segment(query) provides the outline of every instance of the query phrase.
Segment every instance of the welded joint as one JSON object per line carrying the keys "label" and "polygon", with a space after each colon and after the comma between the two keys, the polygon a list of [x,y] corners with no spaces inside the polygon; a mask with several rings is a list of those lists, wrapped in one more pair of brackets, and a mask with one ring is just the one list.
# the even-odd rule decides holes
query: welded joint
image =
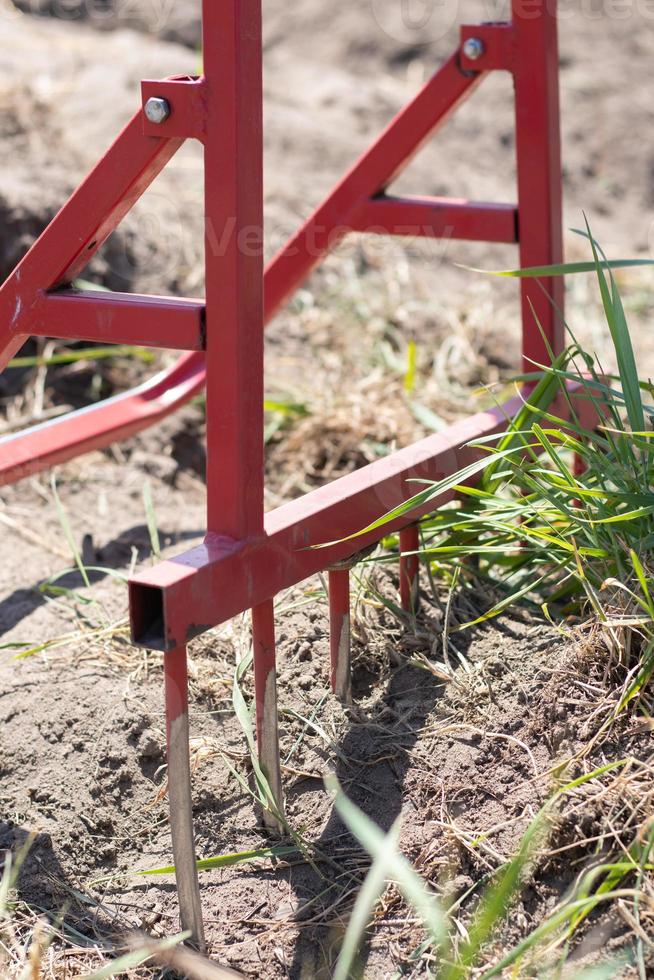
{"label": "welded joint", "polygon": [[460,32],[459,65],[464,74],[474,74],[487,71],[500,70],[513,71],[515,56],[515,36],[513,25],[507,21],[474,25],[461,25]]}
{"label": "welded joint", "polygon": [[206,84],[203,77],[180,76],[161,80],[145,80],[141,81],[142,115],[143,133],[147,136],[162,138],[193,138],[203,141],[207,131]]}

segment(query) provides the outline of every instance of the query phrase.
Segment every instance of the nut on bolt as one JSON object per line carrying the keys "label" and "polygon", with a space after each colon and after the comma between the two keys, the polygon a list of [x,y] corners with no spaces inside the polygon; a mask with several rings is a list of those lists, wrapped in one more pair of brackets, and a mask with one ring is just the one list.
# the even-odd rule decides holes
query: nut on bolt
{"label": "nut on bolt", "polygon": [[474,37],[469,37],[463,42],[462,50],[465,57],[470,60],[477,60],[484,54],[485,48],[483,41],[481,39]]}
{"label": "nut on bolt", "polygon": [[170,106],[167,100],[161,97],[151,97],[145,102],[144,111],[146,117],[151,123],[160,124],[164,122],[170,115]]}

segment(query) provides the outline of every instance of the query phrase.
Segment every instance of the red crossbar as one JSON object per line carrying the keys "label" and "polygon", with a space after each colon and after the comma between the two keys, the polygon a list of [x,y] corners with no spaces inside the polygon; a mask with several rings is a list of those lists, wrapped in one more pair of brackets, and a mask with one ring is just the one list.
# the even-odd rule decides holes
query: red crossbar
{"label": "red crossbar", "polygon": [[518,241],[517,217],[519,211],[515,205],[472,202],[445,198],[411,197],[398,198],[382,195],[375,198],[367,198],[358,205],[351,218],[353,230],[369,233],[415,237],[423,237],[513,243]]}
{"label": "red crossbar", "polygon": [[95,291],[60,290],[56,292],[42,293],[31,308],[30,331],[32,335],[53,336],[64,339],[89,341],[104,344],[133,344],[156,348],[193,351],[203,350],[205,345],[205,303],[200,300],[195,300]]}

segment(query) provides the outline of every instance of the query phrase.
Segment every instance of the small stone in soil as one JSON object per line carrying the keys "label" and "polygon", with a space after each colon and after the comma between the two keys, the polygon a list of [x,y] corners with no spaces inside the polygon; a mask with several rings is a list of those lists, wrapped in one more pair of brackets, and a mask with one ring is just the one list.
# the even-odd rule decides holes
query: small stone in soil
{"label": "small stone in soil", "polygon": [[310,642],[304,641],[299,647],[297,652],[298,660],[303,661],[311,661],[312,657],[312,647]]}

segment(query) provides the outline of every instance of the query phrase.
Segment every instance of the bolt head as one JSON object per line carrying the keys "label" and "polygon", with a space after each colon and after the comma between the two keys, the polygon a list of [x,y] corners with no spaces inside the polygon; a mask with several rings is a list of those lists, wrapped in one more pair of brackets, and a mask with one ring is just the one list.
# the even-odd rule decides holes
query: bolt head
{"label": "bolt head", "polygon": [[168,102],[165,98],[157,97],[151,97],[145,102],[144,111],[146,117],[151,123],[158,124],[162,123],[167,119],[170,114],[170,106]]}
{"label": "bolt head", "polygon": [[480,38],[470,37],[464,41],[462,50],[465,57],[470,60],[478,60],[484,53],[485,49],[483,41]]}

